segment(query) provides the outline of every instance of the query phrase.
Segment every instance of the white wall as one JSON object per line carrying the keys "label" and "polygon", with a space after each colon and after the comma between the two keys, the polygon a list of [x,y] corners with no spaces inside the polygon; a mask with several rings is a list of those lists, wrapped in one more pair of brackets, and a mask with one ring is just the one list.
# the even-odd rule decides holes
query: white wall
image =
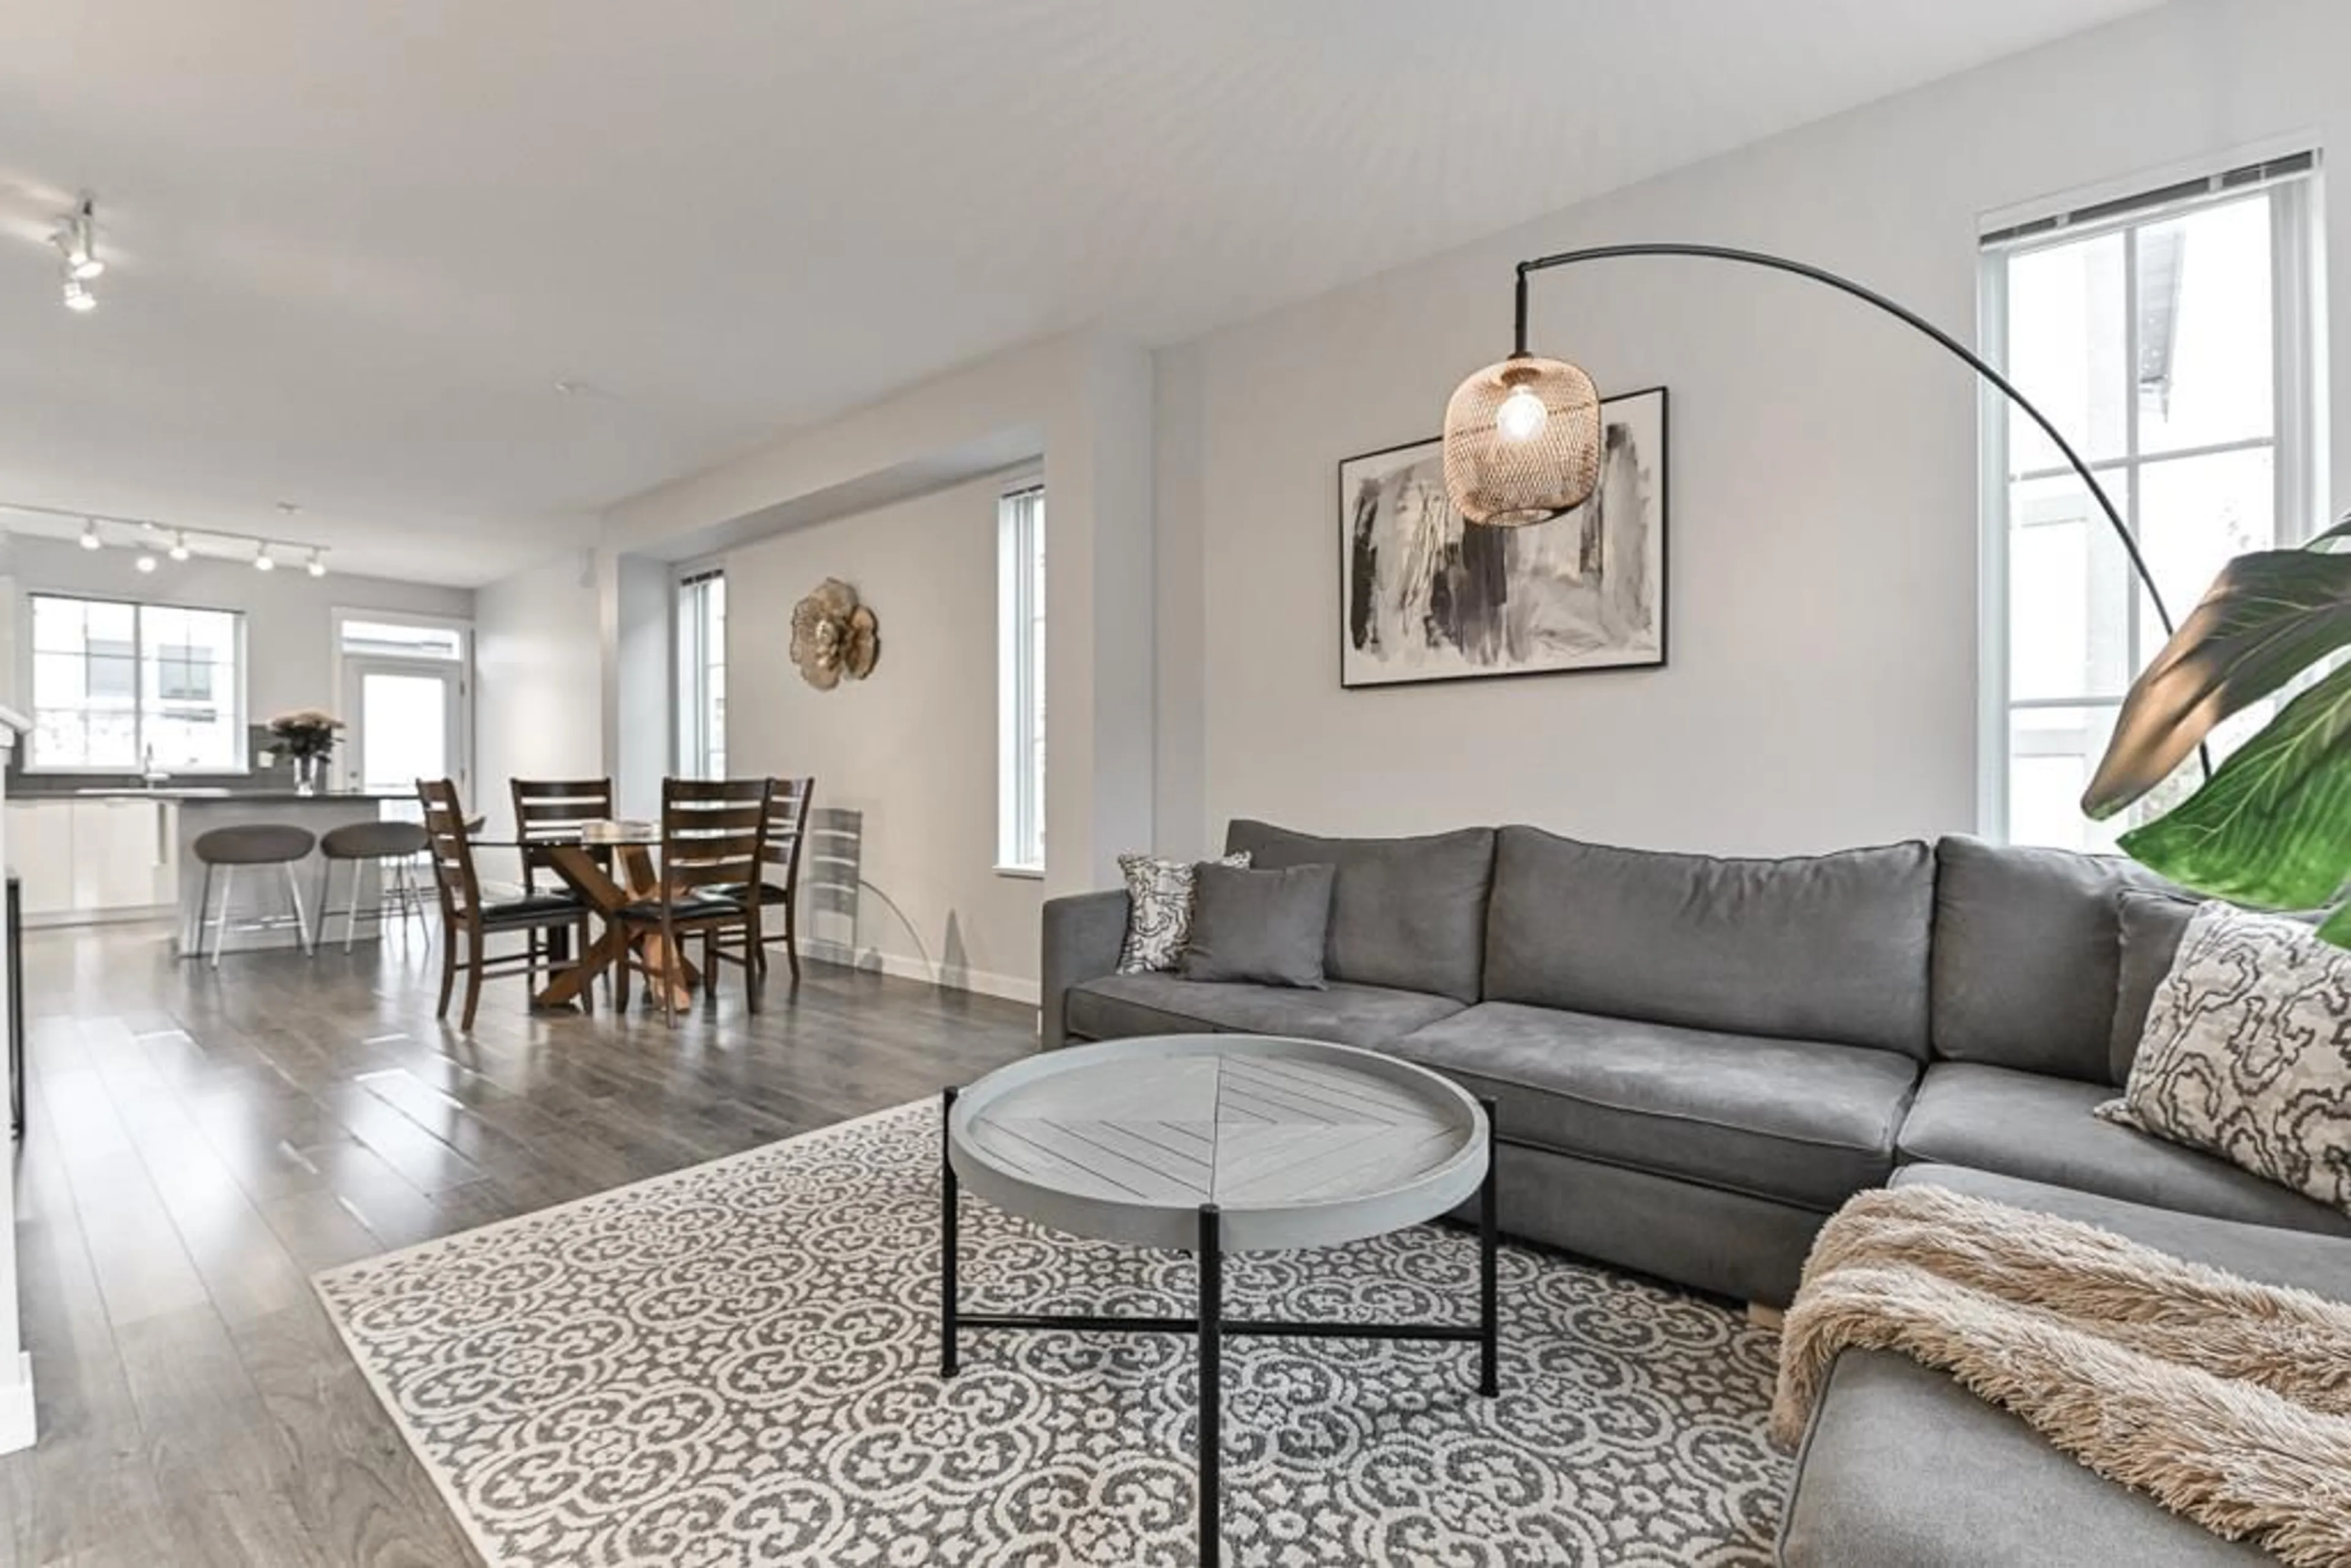
{"label": "white wall", "polygon": [[596,566],[593,550],[580,550],[480,589],[475,601],[476,800],[491,821],[486,836],[499,836],[511,829],[511,779],[590,779],[605,775]]}
{"label": "white wall", "polygon": [[341,697],[333,688],[331,612],[336,609],[373,610],[467,619],[475,612],[473,591],[336,574],[315,578],[292,566],[262,574],[243,562],[199,558],[181,564],[165,560],[152,576],[134,571],[131,553],[119,549],[88,552],[70,540],[9,535],[0,546],[0,561],[14,582],[13,591],[0,592],[0,616],[5,617],[14,704],[30,712],[29,671],[16,670],[16,623],[25,594],[43,591],[135,600],[153,603],[236,611],[246,612],[248,722],[260,724],[275,714],[301,706],[339,710]]}
{"label": "white wall", "polygon": [[[1782,252],[1846,272],[1970,336],[1980,214],[2300,132],[2337,152],[2351,148],[2351,8],[2335,0],[2183,0],[2130,21],[1806,129],[1157,355],[1158,794],[1165,846],[1199,850],[1238,812],[1340,831],[1392,831],[1510,819],[1631,843],[1733,852],[1789,852],[1971,827],[1976,812],[1977,398],[1967,371],[1894,323],[1820,287],[1710,263],[1649,261],[1595,264],[1536,278],[1533,346],[1582,361],[1605,389],[1671,386],[1670,668],[1351,693],[1339,689],[1335,465],[1343,455],[1434,435],[1446,395],[1463,374],[1507,351],[1513,262],[1580,244],[1641,239],[1704,240]],[[2328,227],[2331,295],[2351,306],[2351,202],[2336,200]],[[2351,440],[2335,440],[2335,497],[2351,500]],[[2328,345],[2335,384],[2351,384],[2351,333]]]}
{"label": "white wall", "polygon": [[[803,934],[822,956],[1024,999],[1035,999],[1041,883],[994,873],[997,766],[996,480],[989,479],[808,527],[727,553],[728,762],[734,773],[814,774],[818,821],[833,831],[812,841],[803,865]],[[803,682],[789,658],[790,607],[829,575],[849,581],[878,615],[883,653],[872,676],[821,693]],[[846,846],[844,813],[856,826],[856,888],[817,852]]]}

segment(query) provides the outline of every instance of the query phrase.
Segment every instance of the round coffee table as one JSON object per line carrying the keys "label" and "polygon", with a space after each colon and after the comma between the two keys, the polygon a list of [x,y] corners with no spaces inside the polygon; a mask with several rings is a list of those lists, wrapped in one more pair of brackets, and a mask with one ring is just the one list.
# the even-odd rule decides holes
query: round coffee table
{"label": "round coffee table", "polygon": [[[961,1331],[1032,1329],[1197,1334],[1199,1366],[1200,1561],[1217,1564],[1221,1339],[1230,1334],[1475,1342],[1479,1347],[1479,1394],[1497,1394],[1497,1229],[1492,1108],[1434,1072],[1369,1051],[1317,1041],[1227,1034],[1148,1038],[1065,1049],[1023,1060],[945,1097],[941,1270],[941,1375],[956,1375]],[[1341,1245],[1447,1214],[1476,1193],[1480,1196],[1479,1319],[1471,1324],[1353,1323],[1227,1318],[1222,1301],[1223,1256],[1233,1251]],[[960,1312],[957,1301],[957,1207],[962,1186],[1009,1211],[1069,1234],[1197,1254],[1197,1314],[1192,1318]]]}

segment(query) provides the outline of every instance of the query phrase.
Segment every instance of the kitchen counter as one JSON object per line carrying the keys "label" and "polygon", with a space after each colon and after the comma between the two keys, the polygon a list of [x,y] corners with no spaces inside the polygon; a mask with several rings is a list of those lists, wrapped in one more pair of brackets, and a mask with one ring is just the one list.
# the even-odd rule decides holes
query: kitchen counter
{"label": "kitchen counter", "polygon": [[414,791],[328,790],[306,794],[285,789],[240,789],[214,788],[164,786],[154,789],[138,787],[78,789],[67,795],[18,794],[16,799],[152,799],[171,800],[183,804],[310,803],[415,801]]}
{"label": "kitchen counter", "polygon": [[[300,945],[293,925],[238,932],[238,923],[291,913],[296,899],[320,943],[343,940],[344,920],[340,913],[356,894],[358,908],[353,938],[372,941],[379,934],[378,902],[381,867],[371,862],[340,862],[333,867],[332,904],[338,913],[330,927],[321,928],[325,862],[316,852],[292,865],[293,887],[281,866],[248,866],[214,868],[212,919],[206,922],[204,946],[208,957],[221,900],[227,900],[229,925],[224,949],[227,953]],[[176,943],[183,956],[193,956],[205,885],[205,867],[194,855],[195,840],[215,828],[264,823],[292,824],[321,837],[335,827],[382,819],[385,803],[416,801],[411,792],[325,791],[310,795],[276,789],[180,795],[133,788],[115,794],[141,798],[152,794],[167,799],[177,810],[179,922]]]}

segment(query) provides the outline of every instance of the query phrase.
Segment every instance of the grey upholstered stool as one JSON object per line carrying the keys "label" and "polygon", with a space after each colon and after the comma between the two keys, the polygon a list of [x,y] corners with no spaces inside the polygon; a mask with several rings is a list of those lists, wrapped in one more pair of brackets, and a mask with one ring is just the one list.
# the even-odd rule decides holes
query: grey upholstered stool
{"label": "grey upholstered stool", "polygon": [[[293,909],[292,918],[306,951],[314,947],[293,865],[309,855],[317,843],[316,836],[307,830],[285,824],[248,824],[213,829],[195,839],[192,852],[206,868],[197,911],[195,957],[204,957],[204,928],[210,907],[214,867],[222,871],[222,901],[214,924],[212,961],[216,967],[229,924],[236,870],[241,866],[279,866],[283,870]],[[238,929],[270,929],[285,922],[282,915],[245,923]]]}
{"label": "grey upholstered stool", "polygon": [[378,936],[388,927],[392,910],[397,906],[403,923],[413,914],[421,917],[421,888],[414,875],[415,859],[429,848],[430,838],[421,822],[384,821],[345,824],[330,830],[319,841],[322,862],[319,893],[319,938],[326,938],[331,919],[331,891],[335,863],[344,861],[352,866],[346,910],[345,952],[352,947],[363,863],[372,861],[379,864]]}

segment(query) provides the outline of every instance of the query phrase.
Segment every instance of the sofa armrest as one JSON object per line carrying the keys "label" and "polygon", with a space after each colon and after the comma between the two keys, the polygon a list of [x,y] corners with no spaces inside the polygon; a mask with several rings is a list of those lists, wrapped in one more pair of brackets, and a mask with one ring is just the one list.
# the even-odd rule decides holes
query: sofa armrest
{"label": "sofa armrest", "polygon": [[1113,974],[1116,969],[1129,919],[1129,895],[1122,889],[1052,898],[1043,904],[1040,961],[1040,1044],[1047,1051],[1066,1044],[1063,999],[1070,986]]}

